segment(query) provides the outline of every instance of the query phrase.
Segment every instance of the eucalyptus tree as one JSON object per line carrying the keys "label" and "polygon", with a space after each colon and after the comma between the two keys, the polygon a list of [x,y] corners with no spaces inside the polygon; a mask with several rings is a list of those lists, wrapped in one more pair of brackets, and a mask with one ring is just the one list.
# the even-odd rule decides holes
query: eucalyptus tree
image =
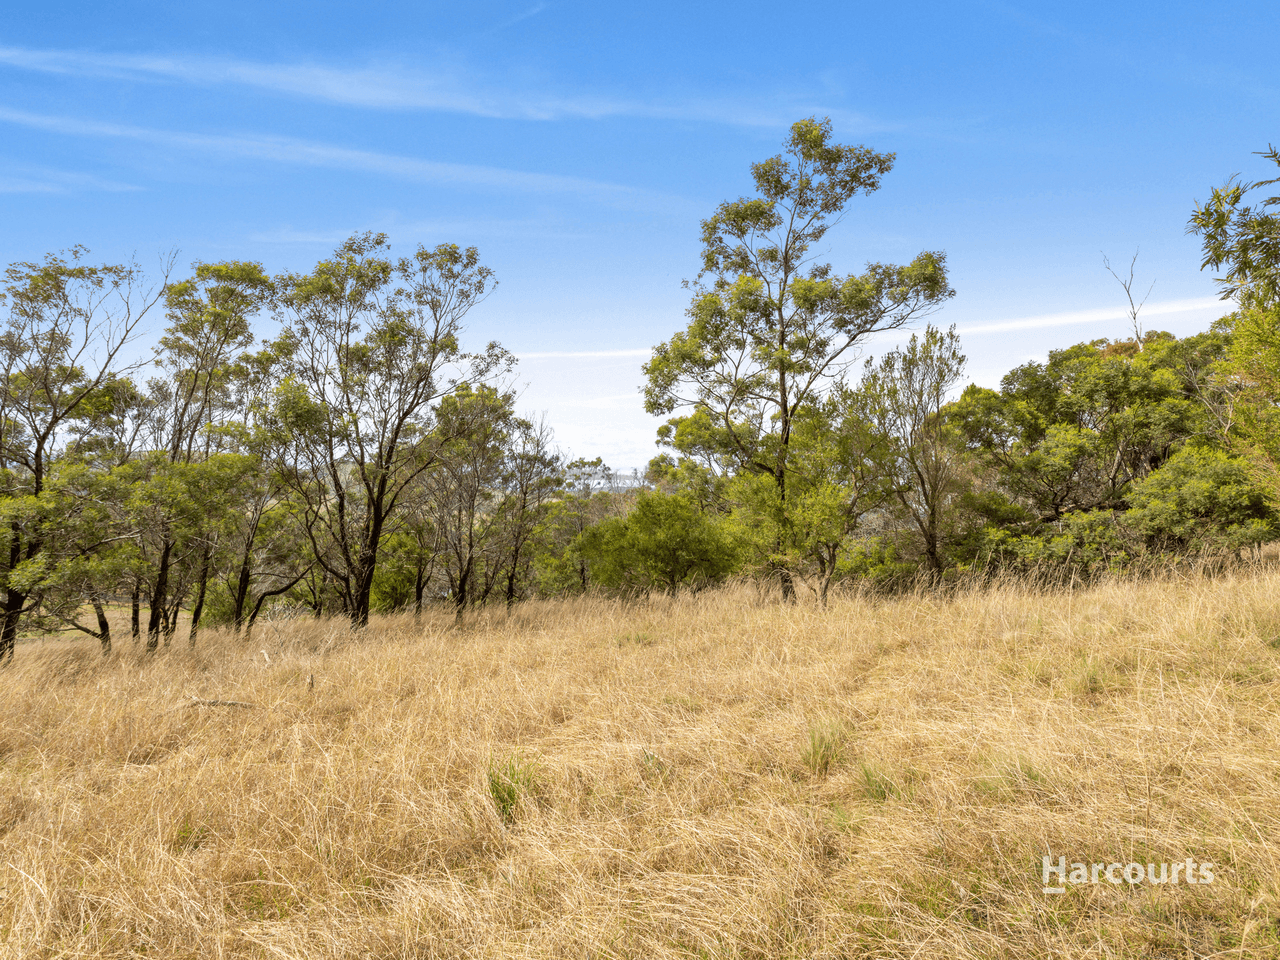
{"label": "eucalyptus tree", "polygon": [[514,395],[481,384],[476,390],[464,384],[440,403],[435,434],[436,468],[426,477],[425,492],[431,506],[440,553],[440,560],[458,620],[469,605],[484,602],[498,581],[503,565],[504,494],[508,449],[521,424],[513,411]]}
{"label": "eucalyptus tree", "polygon": [[[133,553],[128,542],[131,538],[117,509],[122,493],[119,476],[73,451],[65,454],[50,473],[42,494],[29,500],[29,507],[51,533],[37,561],[19,566],[11,576],[39,600],[28,623],[43,631],[76,630],[98,640],[104,656],[112,652],[112,636],[106,609],[119,587],[128,580]],[[86,604],[91,610],[92,623],[83,622]]]}
{"label": "eucalyptus tree", "polygon": [[81,425],[102,416],[120,394],[121,377],[130,369],[127,352],[146,317],[163,296],[163,286],[149,288],[138,265],[89,266],[81,262],[88,251],[79,246],[62,255],[47,255],[42,263],[18,262],[7,267],[0,297],[7,307],[7,318],[0,332],[0,634],[0,659],[12,659],[20,620],[40,601],[38,569],[47,546],[58,534],[58,518],[47,502],[50,480],[69,442],[86,437]]}
{"label": "eucalyptus tree", "polygon": [[503,478],[503,498],[501,506],[503,522],[502,541],[505,572],[505,602],[510,609],[529,582],[538,532],[548,517],[553,503],[563,491],[564,479],[563,458],[551,448],[552,432],[545,419],[534,420],[518,419],[508,447]]}
{"label": "eucalyptus tree", "polygon": [[[796,414],[844,376],[868,335],[900,327],[932,311],[952,296],[942,252],[923,252],[905,267],[872,262],[862,274],[840,274],[818,260],[814,249],[843,215],[854,196],[875,192],[894,162],[894,155],[832,142],[831,121],[810,118],[792,125],[784,153],[751,166],[758,196],[722,203],[702,225],[702,270],[693,284],[688,327],[657,347],[646,367],[645,409],[660,416],[683,408],[691,414],[670,420],[663,439],[679,447],[683,432],[698,431],[697,443],[740,470],[769,477],[776,489],[777,524],[784,533],[792,521],[789,485]],[[795,595],[791,570],[781,561],[777,570],[786,597]]]}
{"label": "eucalyptus tree", "polygon": [[893,498],[892,441],[868,422],[863,395],[843,384],[814,405],[800,409],[795,426],[796,450],[793,468],[794,507],[792,541],[799,566],[804,569],[821,603],[826,604],[833,581],[871,515],[882,512]]}
{"label": "eucalyptus tree", "polygon": [[[1239,181],[1233,176],[1224,186],[1212,190],[1210,199],[1203,204],[1197,204],[1188,225],[1188,231],[1201,237],[1203,245],[1202,268],[1225,269],[1225,273],[1217,279],[1224,299],[1233,299],[1246,309],[1273,311],[1280,305],[1280,195],[1271,196],[1252,206],[1243,202],[1254,190],[1280,185],[1280,177],[1255,182]],[[1258,154],[1280,168],[1280,151],[1273,146]]]}
{"label": "eucalyptus tree", "polygon": [[[1202,268],[1223,271],[1217,279],[1224,299],[1233,300],[1237,309],[1219,323],[1219,330],[1230,334],[1229,355],[1220,379],[1231,385],[1226,433],[1232,448],[1247,457],[1256,479],[1265,484],[1274,500],[1280,500],[1280,333],[1280,193],[1248,204],[1244,201],[1257,190],[1280,186],[1280,177],[1254,182],[1240,181],[1233,177],[1222,187],[1214,189],[1208,202],[1196,205],[1187,230],[1202,238]],[[1259,155],[1280,168],[1280,152],[1273,146]]]}
{"label": "eucalyptus tree", "polygon": [[237,635],[244,629],[247,636],[267,600],[283,595],[300,582],[314,568],[295,506],[289,501],[287,484],[279,466],[282,452],[289,448],[289,440],[273,406],[280,355],[270,347],[254,353],[244,353],[236,366],[234,378],[234,405],[240,415],[218,428],[219,439],[229,453],[240,456],[250,468],[240,473],[235,490],[236,509],[228,513],[222,531],[223,558],[221,566],[231,622]]}
{"label": "eucalyptus tree", "polygon": [[955,505],[964,488],[965,471],[963,446],[957,430],[948,424],[943,414],[950,393],[960,381],[965,362],[954,328],[944,333],[929,324],[922,338],[913,334],[906,347],[888,352],[877,364],[868,360],[859,392],[866,419],[888,444],[886,460],[893,495],[919,537],[926,565],[933,575],[942,574],[948,526],[955,520]]}
{"label": "eucalyptus tree", "polygon": [[598,457],[593,459],[578,458],[559,468],[558,494],[547,505],[546,513],[538,527],[537,556],[533,559],[539,588],[543,593],[556,594],[585,592],[591,583],[591,573],[587,558],[581,550],[583,533],[594,524],[603,520],[624,515],[630,509],[633,499],[618,475]]}
{"label": "eucalyptus tree", "polygon": [[148,380],[144,431],[146,452],[133,466],[140,486],[130,498],[137,522],[139,548],[143,555],[148,604],[147,650],[156,650],[162,631],[167,641],[175,629],[178,610],[189,590],[196,590],[189,641],[195,642],[213,562],[219,516],[232,508],[231,488],[253,465],[225,451],[216,429],[235,411],[233,387],[241,357],[254,340],[250,321],[273,299],[273,283],[256,262],[195,263],[193,276],[166,288],[165,305],[170,323],[155,350],[160,375]]}
{"label": "eucalyptus tree", "polygon": [[284,330],[274,346],[281,359],[275,411],[290,441],[280,463],[316,560],[338,590],[354,627],[368,623],[370,595],[384,532],[416,479],[434,466],[433,406],[461,385],[478,383],[511,365],[511,357],[494,342],[482,353],[465,353],[458,342],[466,314],[486,297],[494,285],[492,270],[480,264],[477,249],[445,244],[392,261],[386,235],[368,233],[352,237],[310,273],[280,276],[278,310]]}

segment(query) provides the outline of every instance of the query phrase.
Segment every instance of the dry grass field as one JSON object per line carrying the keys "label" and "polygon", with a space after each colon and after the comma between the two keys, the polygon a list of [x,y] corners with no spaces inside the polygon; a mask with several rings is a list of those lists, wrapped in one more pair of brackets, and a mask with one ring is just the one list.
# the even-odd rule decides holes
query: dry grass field
{"label": "dry grass field", "polygon": [[[1280,574],[1115,585],[1048,595],[1014,585],[949,597],[837,598],[829,608],[781,606],[744,587],[691,598],[625,603],[596,598],[531,604],[453,628],[450,619],[383,619],[355,637],[342,624],[301,621],[261,625],[250,646],[211,630],[192,653],[183,640],[148,661],[125,642],[105,661],[91,639],[26,642],[0,677],[0,953],[7,957],[403,958],[1280,957]],[[1083,883],[1045,894],[1042,857],[1076,862],[1213,862],[1212,883]],[[253,705],[201,705],[191,697]]]}

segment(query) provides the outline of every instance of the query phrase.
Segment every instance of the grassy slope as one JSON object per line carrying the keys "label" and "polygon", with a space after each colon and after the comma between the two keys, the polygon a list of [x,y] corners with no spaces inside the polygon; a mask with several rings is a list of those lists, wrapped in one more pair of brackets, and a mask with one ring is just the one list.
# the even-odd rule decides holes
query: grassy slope
{"label": "grassy slope", "polygon": [[[454,632],[445,621],[383,620],[354,640],[337,624],[266,624],[248,647],[210,631],[195,654],[177,647],[146,663],[130,649],[103,663],[92,640],[20,645],[17,663],[0,677],[0,951],[10,956],[491,957],[1195,956],[1280,955],[1280,746],[1280,575],[1230,581],[1117,585],[1049,597],[1011,587],[951,599],[839,600],[828,610],[761,603],[749,589],[644,605],[597,600],[534,604]],[[1041,892],[1040,859],[1046,851],[1085,861],[1215,861],[1213,885],[1080,886],[1059,897]],[[256,702],[256,708],[181,706],[189,695]]]}

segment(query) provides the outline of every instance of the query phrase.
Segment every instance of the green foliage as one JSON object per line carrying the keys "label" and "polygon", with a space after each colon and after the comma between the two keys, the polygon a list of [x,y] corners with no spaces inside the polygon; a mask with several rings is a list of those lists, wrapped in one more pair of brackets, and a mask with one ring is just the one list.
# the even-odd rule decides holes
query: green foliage
{"label": "green foliage", "polygon": [[885,442],[884,469],[896,503],[912,526],[926,567],[936,575],[946,566],[948,546],[957,536],[955,529],[963,494],[968,490],[967,463],[958,433],[943,413],[948,394],[959,382],[966,361],[953,328],[945,333],[929,324],[922,337],[913,335],[905,348],[888,352],[877,365],[868,360],[859,393],[868,421]]}
{"label": "green foliage", "polygon": [[416,544],[413,537],[401,530],[384,539],[380,552],[380,559],[371,590],[370,608],[372,612],[389,613],[409,608],[414,603],[417,570],[416,557]]}
{"label": "green foliage", "polygon": [[[1239,182],[1234,177],[1222,187],[1214,189],[1208,203],[1197,204],[1187,230],[1200,236],[1204,245],[1201,269],[1226,267],[1225,275],[1218,279],[1224,298],[1233,297],[1247,310],[1270,311],[1280,306],[1280,213],[1274,212],[1280,205],[1280,196],[1269,197],[1256,206],[1244,205],[1245,195],[1255,190],[1280,183],[1280,178],[1254,182]],[[1271,147],[1259,155],[1280,167],[1280,151]]]}
{"label": "green foliage", "polygon": [[1028,534],[989,526],[983,529],[981,548],[983,559],[995,568],[1012,570],[1050,579],[1064,575],[1088,579],[1124,569],[1135,556],[1135,547],[1111,510],[1069,512],[1052,523],[1043,525]]}
{"label": "green foliage", "polygon": [[1131,490],[1126,521],[1145,537],[1154,550],[1179,554],[1206,551],[1235,551],[1245,546],[1269,542],[1277,537],[1277,515],[1264,493],[1251,479],[1245,463],[1220,451],[1201,447],[1185,447]]}
{"label": "green foliage", "polygon": [[914,583],[920,569],[919,564],[902,558],[896,544],[883,538],[869,538],[852,543],[838,573],[841,578],[870,585],[881,590],[890,592]]}
{"label": "green foliage", "polygon": [[1167,459],[1182,441],[1209,429],[1203,405],[1195,394],[1196,386],[1179,377],[1189,359],[1166,334],[1148,334],[1142,352],[1117,350],[1105,339],[1050,352],[1047,363],[1028,363],[1007,374],[999,393],[971,386],[947,415],[967,441],[997,473],[999,486],[1012,500],[1046,522],[1058,520],[1068,512],[1124,508],[1129,487]]}
{"label": "green foliage", "polygon": [[278,365],[277,415],[290,434],[291,447],[281,452],[282,471],[317,555],[343,596],[343,606],[357,627],[366,624],[381,543],[411,487],[438,461],[432,452],[441,438],[432,435],[433,404],[510,367],[512,358],[494,342],[482,353],[464,354],[459,341],[463,318],[493,287],[492,270],[479,264],[478,251],[444,244],[392,262],[385,234],[354,235],[309,274],[278,277],[278,311],[284,330],[271,348]]}
{"label": "green foliage", "polygon": [[1254,479],[1266,488],[1273,502],[1280,502],[1280,408],[1276,405],[1280,396],[1280,308],[1267,310],[1246,308],[1223,320],[1220,325],[1231,332],[1231,342],[1227,361],[1221,365],[1223,378],[1232,385],[1223,416],[1228,420],[1227,445],[1247,460]]}
{"label": "green foliage", "polygon": [[848,550],[868,518],[885,511],[895,495],[890,468],[893,441],[870,422],[864,395],[841,385],[825,395],[820,403],[798,409],[793,432],[794,453],[790,483],[791,516],[775,511],[781,520],[774,542],[788,545],[795,556],[786,562],[804,573],[824,601],[832,581],[847,569]]}
{"label": "green foliage", "polygon": [[[1254,480],[1264,486],[1273,503],[1280,502],[1280,413],[1276,412],[1280,391],[1280,196],[1270,196],[1253,206],[1243,202],[1250,192],[1280,183],[1280,178],[1248,183],[1231,178],[1223,187],[1214,189],[1208,202],[1196,206],[1187,229],[1202,238],[1202,269],[1226,270],[1217,280],[1226,299],[1234,299],[1239,309],[1219,323],[1219,330],[1230,335],[1227,361],[1220,365],[1226,403],[1220,403],[1219,419],[1230,449],[1248,459]],[[1280,153],[1273,146],[1259,155],[1280,167]]]}
{"label": "green foliage", "polygon": [[582,534],[591,525],[605,519],[623,515],[630,506],[630,494],[619,487],[618,479],[601,458],[580,459],[564,465],[559,481],[558,495],[548,503],[535,528],[531,554],[530,575],[542,595],[557,596],[585,592],[592,583],[587,559],[582,551]]}
{"label": "green foliage", "polygon": [[684,497],[644,491],[637,497],[634,508],[625,516],[602,521],[586,529],[580,537],[579,547],[590,569],[592,582],[614,589],[635,590],[663,589],[674,592],[680,586],[699,587],[722,580],[736,570],[739,564],[738,544],[723,521],[706,516]]}
{"label": "green foliage", "polygon": [[202,623],[208,626],[215,627],[232,626],[235,621],[235,613],[234,598],[228,584],[221,580],[215,580],[209,584],[203,611]]}
{"label": "green foliage", "polygon": [[1230,439],[1233,397],[1224,390],[1220,372],[1232,347],[1231,331],[1220,324],[1214,331],[1179,340],[1166,333],[1146,333],[1141,342],[1100,340],[1050,352],[1047,363],[1028,363],[1007,374],[999,392],[971,386],[945,414],[981,462],[984,482],[963,499],[980,528],[969,528],[962,549],[969,562],[1049,576],[1092,577],[1156,555],[1220,551],[1266,539],[1269,520],[1255,489],[1250,492],[1241,464],[1212,449],[1212,438]]}
{"label": "green foliage", "polygon": [[785,153],[752,166],[758,197],[725,202],[702,224],[702,268],[688,312],[688,327],[657,347],[644,369],[646,410],[665,415],[682,408],[690,412],[669,420],[659,439],[718,475],[741,471],[769,477],[777,488],[775,561],[781,566],[784,591],[791,591],[789,527],[795,518],[790,488],[796,420],[804,408],[817,406],[831,383],[839,382],[856,356],[856,346],[874,332],[898,328],[952,297],[942,253],[924,252],[906,267],[872,263],[862,275],[837,275],[828,264],[816,264],[810,253],[857,194],[875,191],[894,156],[831,142],[831,124],[811,118],[792,125]]}

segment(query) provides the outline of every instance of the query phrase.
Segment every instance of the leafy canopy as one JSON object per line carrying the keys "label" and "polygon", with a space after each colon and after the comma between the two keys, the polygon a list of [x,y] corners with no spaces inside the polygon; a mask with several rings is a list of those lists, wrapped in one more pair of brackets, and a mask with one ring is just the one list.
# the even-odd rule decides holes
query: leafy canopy
{"label": "leafy canopy", "polygon": [[841,275],[812,255],[812,249],[842,217],[852,197],[875,191],[895,158],[863,147],[833,144],[830,121],[811,118],[793,124],[784,153],[751,166],[758,197],[723,202],[702,225],[702,271],[693,284],[688,327],[657,347],[646,367],[645,408],[654,415],[670,414],[680,407],[692,408],[692,418],[674,418],[664,439],[679,447],[681,430],[699,433],[697,445],[752,471],[769,474],[784,487],[793,417],[804,404],[814,402],[827,384],[841,376],[856,356],[856,344],[873,332],[899,327],[952,297],[942,252],[924,252],[905,267],[872,262],[861,275]]}

